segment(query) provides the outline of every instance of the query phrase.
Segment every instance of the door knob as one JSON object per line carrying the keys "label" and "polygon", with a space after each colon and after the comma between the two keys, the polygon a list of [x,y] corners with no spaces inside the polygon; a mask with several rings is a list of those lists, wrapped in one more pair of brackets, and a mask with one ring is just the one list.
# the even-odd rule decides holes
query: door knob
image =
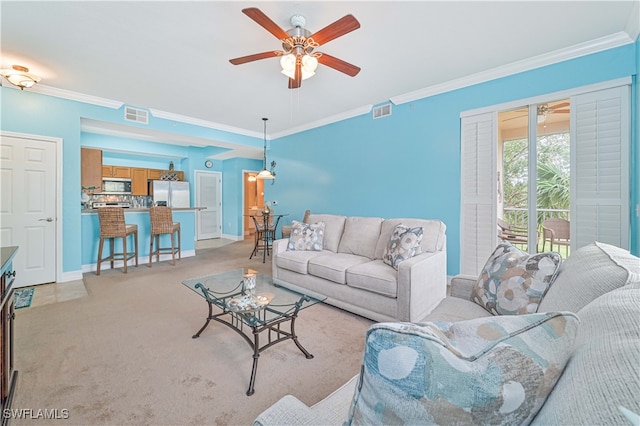
{"label": "door knob", "polygon": [[40,219],[39,220],[39,221],[43,221],[52,222],[53,220],[53,218],[49,217],[45,219],[44,218]]}

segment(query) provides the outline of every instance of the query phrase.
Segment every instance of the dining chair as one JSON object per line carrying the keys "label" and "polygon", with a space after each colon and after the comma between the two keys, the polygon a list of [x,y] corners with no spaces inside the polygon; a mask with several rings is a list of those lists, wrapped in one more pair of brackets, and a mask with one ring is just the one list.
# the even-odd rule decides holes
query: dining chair
{"label": "dining chair", "polygon": [[560,218],[550,218],[542,221],[543,237],[543,242],[542,251],[544,251],[547,239],[550,243],[550,249],[552,252],[554,248],[554,244],[560,246],[570,246],[570,221]]}

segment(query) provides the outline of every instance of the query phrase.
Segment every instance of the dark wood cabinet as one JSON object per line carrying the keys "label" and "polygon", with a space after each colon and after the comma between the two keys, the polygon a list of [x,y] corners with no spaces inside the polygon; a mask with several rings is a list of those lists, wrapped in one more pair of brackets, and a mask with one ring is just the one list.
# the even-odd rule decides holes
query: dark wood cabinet
{"label": "dark wood cabinet", "polygon": [[13,339],[14,335],[13,323],[15,318],[14,308],[13,285],[15,277],[15,271],[12,270],[12,261],[18,249],[17,247],[2,247],[0,251],[2,266],[2,273],[0,281],[0,292],[1,296],[0,315],[0,398],[2,425],[6,424],[10,417],[4,415],[4,410],[10,408],[17,379],[18,373],[14,368]]}

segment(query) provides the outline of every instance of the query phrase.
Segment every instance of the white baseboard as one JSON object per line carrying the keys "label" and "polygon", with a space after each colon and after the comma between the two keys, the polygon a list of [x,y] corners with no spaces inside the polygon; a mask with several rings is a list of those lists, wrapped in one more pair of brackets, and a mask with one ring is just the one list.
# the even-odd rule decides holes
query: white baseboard
{"label": "white baseboard", "polygon": [[[82,271],[83,273],[96,271],[97,267],[96,263],[91,264],[82,265]],[[181,252],[181,257],[184,258],[188,257],[195,256],[195,249],[191,250],[186,250]],[[149,260],[149,256],[139,256],[139,265],[148,264]],[[160,261],[172,260],[171,254],[160,254]],[[114,263],[114,268],[121,268],[124,266],[124,262],[120,260]],[[101,271],[105,269],[105,263],[107,268],[111,268],[106,261],[101,267]],[[129,259],[129,268],[134,264],[132,261],[134,259]],[[155,255],[153,261],[155,264]]]}
{"label": "white baseboard", "polygon": [[232,235],[228,234],[224,234],[223,233],[222,238],[237,241],[245,240],[243,236]]}

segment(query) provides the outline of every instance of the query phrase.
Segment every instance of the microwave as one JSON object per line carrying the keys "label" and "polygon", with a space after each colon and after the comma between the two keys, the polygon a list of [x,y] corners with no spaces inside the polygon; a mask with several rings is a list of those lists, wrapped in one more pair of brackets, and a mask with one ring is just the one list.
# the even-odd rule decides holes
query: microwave
{"label": "microwave", "polygon": [[131,178],[104,178],[103,181],[102,190],[102,194],[131,194]]}

